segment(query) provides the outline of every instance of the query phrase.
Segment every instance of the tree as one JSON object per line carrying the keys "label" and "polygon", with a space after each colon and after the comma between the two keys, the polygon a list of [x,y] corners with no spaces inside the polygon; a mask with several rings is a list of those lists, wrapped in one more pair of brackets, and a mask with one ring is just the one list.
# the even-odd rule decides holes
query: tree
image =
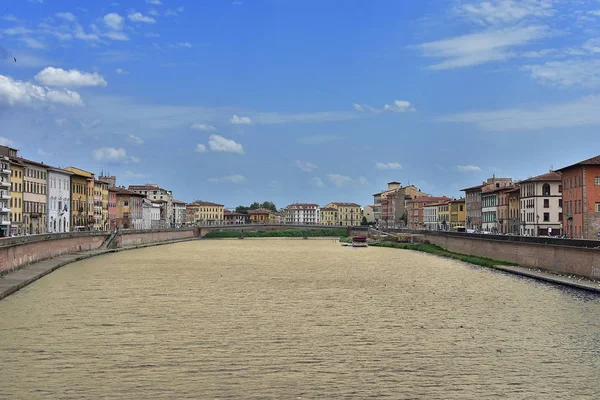
{"label": "tree", "polygon": [[262,203],[254,202],[249,206],[245,206],[239,205],[241,206],[236,207],[236,212],[245,213],[246,213],[250,210],[255,210],[260,208],[269,210],[275,212],[277,212],[277,208],[275,204],[274,203],[269,201],[266,201]]}
{"label": "tree", "polygon": [[361,225],[368,225],[368,222],[366,217],[364,215],[361,222]]}
{"label": "tree", "polygon": [[260,206],[260,208],[267,209],[274,212],[277,212],[277,208],[275,204],[272,202],[268,201],[264,201]]}

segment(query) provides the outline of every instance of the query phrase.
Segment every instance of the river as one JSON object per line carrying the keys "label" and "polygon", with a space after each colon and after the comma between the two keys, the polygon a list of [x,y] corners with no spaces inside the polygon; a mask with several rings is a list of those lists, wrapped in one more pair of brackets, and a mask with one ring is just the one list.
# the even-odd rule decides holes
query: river
{"label": "river", "polygon": [[600,399],[600,297],[417,252],[378,248],[349,249],[329,240],[204,240],[116,253],[74,263],[56,271],[0,302],[0,397],[7,399],[312,399],[316,398],[465,399]]}

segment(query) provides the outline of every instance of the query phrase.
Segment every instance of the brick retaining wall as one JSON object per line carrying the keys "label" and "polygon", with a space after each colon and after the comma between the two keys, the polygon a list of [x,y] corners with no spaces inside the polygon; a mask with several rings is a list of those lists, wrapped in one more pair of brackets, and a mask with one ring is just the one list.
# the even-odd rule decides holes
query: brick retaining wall
{"label": "brick retaining wall", "polygon": [[118,248],[123,247],[166,241],[176,240],[190,238],[194,238],[194,229],[178,229],[176,230],[148,231],[127,231],[120,233],[116,239]]}

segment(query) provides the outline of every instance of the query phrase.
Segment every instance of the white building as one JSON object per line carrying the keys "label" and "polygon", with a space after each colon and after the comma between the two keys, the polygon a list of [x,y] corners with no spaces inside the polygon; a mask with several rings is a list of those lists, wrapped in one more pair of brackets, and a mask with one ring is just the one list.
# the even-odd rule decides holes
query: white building
{"label": "white building", "polygon": [[72,173],[58,168],[49,167],[47,177],[48,181],[47,186],[47,231],[51,233],[70,232],[70,201],[71,187],[70,182]]}
{"label": "white building", "polygon": [[246,215],[238,212],[228,210],[224,210],[223,220],[224,224],[229,225],[234,225],[245,224],[246,220]]}
{"label": "white building", "polygon": [[528,179],[521,182],[520,197],[521,221],[521,234],[535,236],[553,236],[562,234],[562,178],[560,173],[551,172]]}
{"label": "white building", "polygon": [[1,157],[0,166],[0,237],[10,236],[11,230],[11,222],[10,217],[11,209],[9,208],[10,194],[10,177],[11,173],[10,166],[10,161],[8,157],[3,156]]}
{"label": "white building", "polygon": [[186,220],[186,203],[182,201],[178,200],[172,200],[174,211],[174,225],[171,227],[177,228],[181,227],[185,224]]}
{"label": "white building", "polygon": [[320,224],[320,209],[319,205],[311,203],[296,203],[289,205],[286,209],[285,214],[286,222],[287,224],[304,225],[315,225]]}
{"label": "white building", "polygon": [[174,226],[176,217],[174,209],[173,198],[172,191],[164,189],[155,184],[148,183],[144,185],[130,185],[128,189],[137,193],[144,194],[148,200],[155,201],[163,201],[165,202],[164,206],[163,217],[165,219],[167,227],[171,227]]}
{"label": "white building", "polygon": [[497,233],[498,231],[497,221],[498,217],[498,193],[495,191],[498,189],[492,189],[487,192],[482,192],[482,218],[481,216],[482,224],[482,230],[486,232]]}
{"label": "white building", "polygon": [[142,229],[159,229],[161,220],[160,209],[160,205],[144,200],[142,203]]}
{"label": "white building", "polygon": [[432,204],[423,204],[423,222],[425,229],[430,230],[438,230],[438,203]]}

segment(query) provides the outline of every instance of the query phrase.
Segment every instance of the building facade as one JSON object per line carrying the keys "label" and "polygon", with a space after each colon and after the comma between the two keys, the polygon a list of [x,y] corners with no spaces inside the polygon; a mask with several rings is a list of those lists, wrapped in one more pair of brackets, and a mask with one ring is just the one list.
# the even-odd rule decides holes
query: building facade
{"label": "building facade", "polygon": [[428,230],[432,230],[433,231],[438,230],[438,206],[435,202],[430,204],[425,204],[423,207],[423,220],[424,228]]}
{"label": "building facade", "polygon": [[203,201],[196,201],[187,205],[186,208],[188,211],[188,218],[192,219],[187,221],[190,223],[204,225],[219,225],[223,224],[224,216],[224,205],[216,203]]}
{"label": "building facade", "polygon": [[331,208],[325,207],[320,209],[320,224],[323,225],[330,225],[328,226],[338,225],[337,209],[335,208]]}
{"label": "building facade", "polygon": [[24,204],[23,211],[23,219],[24,229],[27,234],[38,234],[45,233],[47,228],[47,174],[48,166],[34,161],[21,158],[20,160],[25,164],[23,181],[24,185],[23,200]]}
{"label": "building facade", "polygon": [[438,229],[444,231],[450,231],[450,205],[449,201],[443,201],[436,204],[438,211]]}
{"label": "building facade", "polygon": [[506,191],[508,198],[508,218],[509,222],[508,229],[508,233],[515,235],[519,235],[521,233],[520,202],[520,185],[516,185],[515,187]]}
{"label": "building facade", "polygon": [[375,222],[373,207],[372,205],[368,205],[363,207],[363,216],[366,220],[367,223],[371,223]]}
{"label": "building facade", "polygon": [[71,179],[72,173],[58,168],[48,167],[48,180],[47,203],[48,212],[47,219],[47,231],[51,233],[61,233],[70,231],[71,215],[70,217],[71,205]]}
{"label": "building facade", "polygon": [[533,236],[554,236],[562,234],[562,224],[563,214],[562,207],[563,203],[562,192],[562,183],[561,174],[556,172],[551,172],[524,180],[520,182],[520,204],[522,227],[521,234]]}
{"label": "building facade", "polygon": [[248,212],[249,218],[250,223],[259,224],[265,224],[270,222],[270,215],[272,211],[265,209],[260,208],[262,209],[249,210]]}
{"label": "building facade", "polygon": [[228,210],[224,210],[224,224],[229,225],[237,225],[244,224],[246,219],[246,215],[242,213],[237,212]]}
{"label": "building facade", "polygon": [[375,205],[374,214],[375,221],[382,225],[390,227],[399,227],[404,225],[404,221],[407,213],[407,202],[411,200],[429,195],[421,191],[413,185],[403,187],[400,182],[388,182],[387,189],[374,195],[374,201]]}
{"label": "building facade", "polygon": [[10,192],[11,184],[10,180],[11,176],[11,166],[9,157],[5,156],[0,156],[0,237],[10,236],[11,232],[11,218],[12,210],[9,206],[10,202]]}
{"label": "building facade", "polygon": [[287,206],[285,213],[285,223],[289,224],[302,225],[315,225],[320,224],[320,210],[319,205],[311,203],[295,203]]}
{"label": "building facade", "polygon": [[[428,196],[422,196],[416,198],[412,200],[407,201],[407,221],[409,229],[424,229],[425,227],[423,220],[423,208],[425,205],[437,203],[444,202],[451,200],[450,198],[444,196],[440,197]],[[439,209],[438,211],[438,221],[439,219]]]}
{"label": "building facade", "polygon": [[450,221],[450,229],[454,230],[458,227],[465,227],[466,213],[465,199],[461,198],[462,199],[455,199],[450,202],[450,213],[449,217]]}
{"label": "building facade", "polygon": [[119,189],[113,186],[110,186],[108,192],[108,222],[110,231],[117,229],[117,219],[116,221],[117,213],[117,193]]}
{"label": "building facade", "polygon": [[566,167],[557,171],[562,173],[563,224],[565,233],[571,237],[594,240],[600,239],[600,156],[597,156]]}
{"label": "building facade", "polygon": [[178,200],[172,200],[174,213],[175,218],[173,227],[178,228],[179,228],[185,225],[186,221],[186,203],[182,201]]}
{"label": "building facade", "polygon": [[90,172],[74,167],[67,167],[65,170],[72,173],[71,178],[71,230],[91,230],[94,225],[93,194],[93,188],[94,174]]}
{"label": "building facade", "polygon": [[464,189],[461,190],[465,192],[465,206],[466,210],[465,221],[467,229],[479,230],[483,230],[483,222],[482,211],[483,207],[482,202],[482,196],[483,192],[488,192],[493,189],[512,186],[512,178],[499,178],[494,175],[480,185]]}
{"label": "building facade", "polygon": [[128,189],[140,194],[144,194],[147,199],[158,203],[158,201],[165,201],[162,205],[163,209],[160,216],[166,221],[166,227],[171,227],[175,226],[176,215],[175,214],[172,191],[160,187],[156,184],[148,183],[144,185],[130,185]]}
{"label": "building facade", "polygon": [[355,203],[349,202],[332,202],[328,204],[323,208],[330,209],[336,209],[336,216],[335,225],[342,226],[357,226],[361,224],[362,218],[362,210],[360,205]]}
{"label": "building facade", "polygon": [[[11,171],[10,182],[9,203],[11,211],[10,215],[11,225],[11,235],[21,235],[23,232],[23,182],[24,164],[15,158],[10,158],[10,167]],[[0,197],[6,197],[4,192]]]}
{"label": "building facade", "polygon": [[109,183],[102,180],[95,180],[94,183],[93,205],[94,213],[94,229],[105,231],[110,229],[110,224],[108,214],[109,190]]}
{"label": "building facade", "polygon": [[147,230],[152,229],[159,229],[163,228],[161,221],[161,214],[160,205],[147,200],[148,199],[142,199],[142,228]]}
{"label": "building facade", "polygon": [[145,195],[128,190],[124,188],[117,188],[116,193],[116,224],[118,229],[143,229],[143,206],[142,208],[143,201],[146,197]]}
{"label": "building facade", "polygon": [[481,220],[483,232],[498,233],[498,227],[497,223],[498,217],[498,192],[494,189],[490,189],[482,193],[482,222]]}

